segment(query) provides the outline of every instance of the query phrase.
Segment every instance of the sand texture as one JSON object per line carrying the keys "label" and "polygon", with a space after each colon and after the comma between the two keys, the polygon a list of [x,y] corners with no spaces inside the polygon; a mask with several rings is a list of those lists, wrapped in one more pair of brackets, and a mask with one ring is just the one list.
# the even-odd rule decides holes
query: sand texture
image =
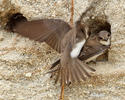
{"label": "sand texture", "polygon": [[[60,84],[54,84],[54,79],[49,78],[50,74],[45,74],[48,70],[51,64],[61,56],[57,52],[52,49],[45,43],[39,43],[20,36],[15,33],[6,32],[3,28],[7,20],[6,15],[8,12],[13,13],[18,11],[24,14],[29,20],[45,18],[59,18],[69,22],[70,18],[70,0],[0,0],[0,21],[1,25],[0,32],[0,100],[58,100],[60,93]],[[125,0],[103,0],[99,3],[97,3],[97,8],[93,11],[93,15],[97,16],[101,14],[107,15],[107,21],[111,24],[112,39],[112,43],[111,48],[109,51],[109,62],[98,62],[95,64],[89,64],[98,71],[92,75],[94,76],[85,82],[78,84],[74,84],[69,87],[65,87],[65,100],[125,100]],[[75,5],[74,22],[78,19],[80,14],[88,7],[93,0],[75,0]]]}

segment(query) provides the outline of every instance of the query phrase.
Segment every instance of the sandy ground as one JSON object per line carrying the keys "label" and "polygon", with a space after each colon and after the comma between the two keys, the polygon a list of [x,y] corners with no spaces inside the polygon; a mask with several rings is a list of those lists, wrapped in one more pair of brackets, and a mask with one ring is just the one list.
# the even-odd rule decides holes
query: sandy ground
{"label": "sandy ground", "polygon": [[[12,33],[6,32],[1,26],[0,31],[0,100],[58,100],[60,93],[60,87],[59,83],[54,85],[54,79],[49,79],[50,74],[45,74],[48,70],[51,64],[59,58],[59,54],[44,43],[38,43],[17,35],[16,33]],[[65,92],[65,100],[125,100],[125,42],[125,13],[125,4],[124,0],[103,0],[101,3],[97,4],[97,8],[94,13],[96,15],[103,12],[107,17],[108,21],[111,25],[112,37],[112,45],[109,54],[109,62],[98,62],[95,64],[90,64],[90,66],[95,67],[97,71],[93,75],[93,77],[85,82],[80,83],[80,85],[76,84],[71,85],[70,87],[66,87]],[[59,18],[69,22],[70,16],[70,0],[50,0],[52,1],[46,0],[0,0],[0,14],[1,22],[2,24],[5,20],[3,16],[9,11],[13,8],[18,8],[17,10],[24,14],[29,20],[35,19],[46,18]],[[89,5],[91,3],[90,0],[75,0],[75,13],[74,18],[75,16],[74,22],[78,17]]]}

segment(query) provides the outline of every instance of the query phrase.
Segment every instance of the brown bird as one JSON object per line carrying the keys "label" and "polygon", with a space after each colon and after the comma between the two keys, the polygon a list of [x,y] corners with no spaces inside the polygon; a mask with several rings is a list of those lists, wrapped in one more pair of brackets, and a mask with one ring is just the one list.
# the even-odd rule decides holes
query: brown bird
{"label": "brown bird", "polygon": [[[67,38],[63,38],[65,39],[63,40],[68,42],[64,44],[62,44],[62,46],[65,45],[65,48],[62,55],[61,59],[60,59],[52,65],[51,69],[54,69],[58,63],[60,65],[55,69],[59,72],[58,73],[56,80],[56,83],[59,79],[60,74],[61,76],[61,81],[62,87],[61,98],[63,98],[64,86],[64,85],[68,84],[67,85],[73,82],[79,82],[86,79],[86,75],[88,77],[90,77],[89,72],[88,74],[87,69],[94,71],[95,70],[85,64],[87,62],[94,60],[100,55],[104,53],[105,51],[109,49],[111,42],[110,43],[110,38],[111,34],[107,31],[106,31],[103,30],[96,34],[91,34],[87,40],[86,41],[84,45],[82,45],[83,47],[80,54],[78,53],[76,57],[72,56],[71,53],[74,49],[76,53],[78,51],[72,46],[75,44],[71,44],[77,40],[78,39],[73,39],[73,35],[69,41],[65,40]],[[69,34],[74,34],[72,33],[76,31],[72,30],[75,29],[79,26],[76,26],[76,27],[69,31],[67,35],[68,36],[72,36]],[[75,45],[80,43],[81,42],[76,42]],[[85,40],[84,39],[81,38],[81,41]],[[84,33],[84,36],[80,36],[83,37],[86,35]],[[76,47],[78,48],[77,45]],[[80,62],[83,61],[85,62]],[[80,25],[79,23],[78,25]],[[78,32],[77,34],[79,34]],[[66,45],[67,43],[67,47]],[[77,35],[76,36],[77,38]]]}
{"label": "brown bird", "polygon": [[[95,71],[95,70],[84,63],[82,62],[77,58],[88,36],[87,34],[88,30],[87,26],[83,24],[81,24],[81,19],[90,8],[89,7],[82,15],[80,19],[76,22],[75,26],[71,29],[71,27],[65,22],[61,20],[57,19],[44,19],[32,21],[27,21],[22,15],[18,14],[12,16],[6,26],[9,31],[15,32],[21,34],[21,35],[37,41],[41,42],[45,41],[48,44],[53,48],[59,52],[61,52],[61,61],[60,65],[56,70],[58,71],[57,80],[61,79],[62,91],[63,91],[64,84],[65,85],[67,85],[73,82],[79,82],[83,80],[86,80],[87,77],[90,77],[90,71]],[[51,70],[52,73],[54,71],[52,67]],[[19,20],[17,20],[18,18],[19,16]],[[22,18],[22,22],[21,20]],[[62,92],[61,94],[63,94]]]}
{"label": "brown bird", "polygon": [[100,31],[101,32],[95,34],[91,34],[87,41],[86,42],[82,50],[81,49],[81,54],[79,55],[79,59],[83,61],[88,62],[96,60],[96,58],[104,53],[110,48],[111,43],[110,39],[111,41],[111,33],[107,31],[104,30]]}
{"label": "brown bird", "polygon": [[81,62],[78,58],[79,55],[81,50],[85,43],[88,37],[88,28],[85,24],[81,24],[81,20],[84,15],[84,14],[91,8],[87,9],[85,13],[84,12],[78,21],[77,20],[74,27],[66,34],[65,35],[61,42],[61,57],[59,66],[53,67],[51,67],[51,71],[49,72],[53,72],[57,71],[58,72],[56,80],[56,82],[59,80],[61,80],[61,88],[62,86],[61,93],[61,98],[63,98],[64,88],[65,85],[69,85],[70,83],[83,81],[87,79],[86,78],[91,76],[90,73],[90,71],[95,71],[95,70],[87,65],[83,62]]}
{"label": "brown bird", "polygon": [[[90,34],[89,38],[87,39],[83,47],[80,52],[80,53],[78,57],[81,61],[85,61],[86,63],[91,61],[95,61],[97,57],[101,55],[107,51],[110,47],[111,43],[111,33],[107,31],[103,30],[98,33],[94,34]],[[60,63],[60,59],[58,60],[54,63],[52,64],[52,68],[53,68]]]}
{"label": "brown bird", "polygon": [[81,24],[77,21],[75,26],[66,34],[61,42],[61,55],[60,64],[61,65],[57,66],[56,71],[57,69],[58,73],[56,80],[57,81],[58,81],[60,77],[61,81],[62,90],[61,94],[61,98],[63,98],[64,88],[65,85],[69,85],[70,83],[84,81],[86,80],[86,78],[91,76],[90,73],[90,71],[95,71],[95,70],[79,60],[78,57],[82,48],[83,47],[85,42],[86,42],[87,37],[85,33],[86,31],[84,30],[83,32],[81,29]]}

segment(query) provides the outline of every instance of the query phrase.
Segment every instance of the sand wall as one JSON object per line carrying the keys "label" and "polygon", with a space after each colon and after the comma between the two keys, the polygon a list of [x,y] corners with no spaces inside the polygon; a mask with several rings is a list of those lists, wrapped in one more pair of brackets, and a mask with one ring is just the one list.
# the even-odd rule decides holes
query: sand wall
{"label": "sand wall", "polygon": [[[22,13],[30,20],[44,18],[59,18],[69,22],[70,18],[70,0],[0,0],[0,21],[1,25],[0,32],[0,100],[58,100],[60,93],[60,87],[59,83],[55,85],[54,83],[54,79],[50,79],[48,75],[43,74],[48,71],[50,64],[54,62],[59,58],[59,54],[44,43],[38,43],[17,35],[16,33],[11,33],[7,32],[3,29],[3,25],[7,22],[7,13],[19,12],[18,11]],[[112,43],[111,48],[109,51],[109,62],[99,62],[95,64],[89,64],[97,69],[97,70],[93,77],[87,81],[80,84],[81,85],[75,84],[65,89],[65,100],[125,100],[125,62],[124,64],[125,58],[125,17],[125,0],[102,0],[102,2],[98,3],[96,9],[92,12],[96,16],[103,14],[107,16],[107,20],[111,25],[112,39]],[[75,8],[74,21],[76,21],[81,13],[89,6],[92,0],[75,0]]]}

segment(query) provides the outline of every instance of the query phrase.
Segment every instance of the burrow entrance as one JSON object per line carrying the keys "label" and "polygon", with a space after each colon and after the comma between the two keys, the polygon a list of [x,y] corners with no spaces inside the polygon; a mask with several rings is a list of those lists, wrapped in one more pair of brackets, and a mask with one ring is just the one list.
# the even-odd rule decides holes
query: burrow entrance
{"label": "burrow entrance", "polygon": [[[108,31],[110,34],[111,36],[111,27],[110,22],[109,24],[107,20],[104,20],[101,18],[102,19],[96,18],[93,19],[91,18],[87,20],[87,23],[90,23],[88,25],[90,30],[89,31],[89,35],[94,33],[95,34],[96,34],[101,31],[104,30]],[[97,58],[96,61],[108,61],[109,54],[109,50],[108,49],[105,53]],[[111,40],[110,39],[110,41],[111,41]]]}

